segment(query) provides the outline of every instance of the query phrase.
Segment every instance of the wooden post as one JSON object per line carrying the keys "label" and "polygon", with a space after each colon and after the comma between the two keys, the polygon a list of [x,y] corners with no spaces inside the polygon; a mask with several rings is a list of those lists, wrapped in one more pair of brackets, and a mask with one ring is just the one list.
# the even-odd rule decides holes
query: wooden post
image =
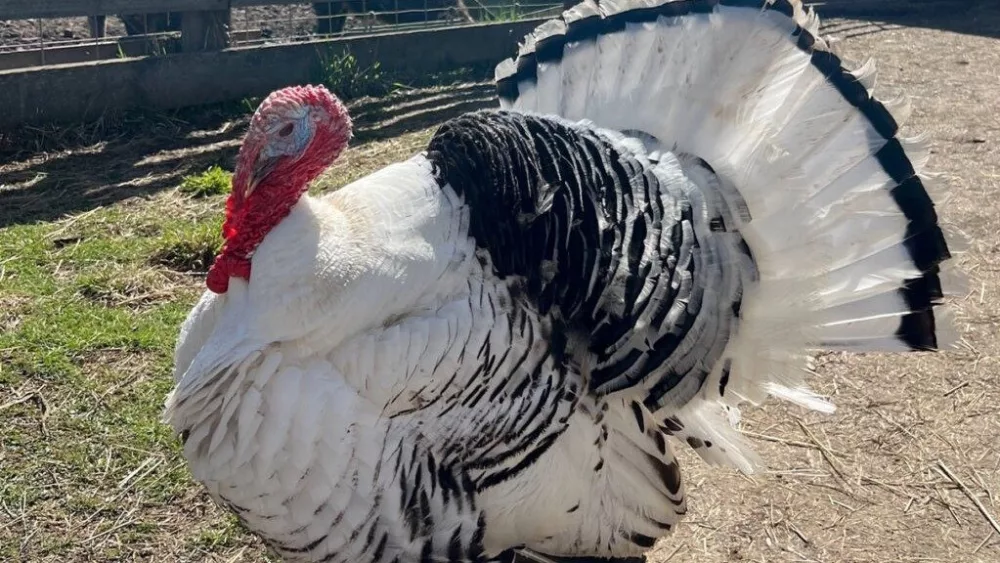
{"label": "wooden post", "polygon": [[230,10],[214,10],[212,11],[186,11],[182,13],[181,24],[181,48],[183,52],[190,52],[220,50],[225,48],[229,45],[228,34],[230,19]]}
{"label": "wooden post", "polygon": [[102,15],[97,16],[88,16],[88,22],[92,38],[101,38],[105,37],[106,31],[106,16]]}

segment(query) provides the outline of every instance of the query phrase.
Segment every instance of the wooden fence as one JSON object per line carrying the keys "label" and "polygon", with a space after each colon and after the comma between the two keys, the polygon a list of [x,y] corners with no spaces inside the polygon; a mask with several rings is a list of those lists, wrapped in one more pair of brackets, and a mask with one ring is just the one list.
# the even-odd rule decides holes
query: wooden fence
{"label": "wooden fence", "polygon": [[257,47],[233,48],[212,51],[51,66],[0,72],[0,128],[26,123],[77,122],[97,119],[109,111],[139,108],[168,109],[232,100],[265,94],[280,87],[318,80],[326,57],[349,51],[363,68],[378,62],[386,71],[428,72],[496,62],[513,55],[518,41],[538,24],[541,20],[496,24],[487,24]]}
{"label": "wooden fence", "polygon": [[302,0],[4,0],[0,6],[0,19],[19,19],[121,15],[166,12],[180,13],[182,25],[182,51],[216,50],[228,46],[226,29],[231,8],[267,5],[301,4]]}
{"label": "wooden fence", "polygon": [[[24,124],[81,122],[98,119],[108,113],[139,108],[171,109],[262,95],[286,85],[314,82],[320,78],[325,61],[347,52],[354,56],[362,68],[378,63],[387,72],[424,73],[475,65],[494,64],[515,53],[519,39],[544,20],[538,19],[309,40],[282,44],[228,47],[227,25],[231,8],[253,6],[303,4],[300,0],[0,0],[0,20],[173,12],[182,13],[179,52],[155,56],[79,61],[67,63],[0,70],[0,129]],[[130,45],[127,37],[103,47],[125,55],[140,49]]]}

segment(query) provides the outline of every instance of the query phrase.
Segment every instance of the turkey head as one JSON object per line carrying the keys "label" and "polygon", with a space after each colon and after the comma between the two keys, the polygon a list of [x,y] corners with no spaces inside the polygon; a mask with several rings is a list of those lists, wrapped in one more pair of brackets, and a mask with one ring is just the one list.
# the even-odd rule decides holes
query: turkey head
{"label": "turkey head", "polygon": [[284,219],[308,188],[309,183],[334,162],[346,147],[352,135],[352,124],[345,105],[323,86],[294,86],[273,92],[260,105],[254,114],[239,153],[230,196],[227,201],[223,229],[224,245],[209,271],[207,285],[211,291],[221,294],[228,290],[230,276],[249,280],[253,253],[268,232]]}

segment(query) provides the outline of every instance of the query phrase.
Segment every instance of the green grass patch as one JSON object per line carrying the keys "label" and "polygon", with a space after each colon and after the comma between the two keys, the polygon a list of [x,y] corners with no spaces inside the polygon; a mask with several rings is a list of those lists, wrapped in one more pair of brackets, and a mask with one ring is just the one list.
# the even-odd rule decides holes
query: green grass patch
{"label": "green grass patch", "polygon": [[323,70],[319,80],[341,99],[347,101],[368,97],[381,97],[421,88],[442,87],[460,83],[484,81],[492,78],[494,69],[493,65],[468,66],[434,72],[385,71],[378,62],[365,66],[346,48],[340,52],[332,51],[324,54]]}
{"label": "green grass patch", "polygon": [[203,197],[226,194],[230,191],[232,173],[223,169],[216,164],[201,173],[190,175],[184,177],[180,186],[180,192],[196,197]]}
{"label": "green grass patch", "polygon": [[369,66],[362,65],[353,54],[346,50],[341,53],[328,56],[324,64],[323,77],[324,84],[341,99],[346,101],[365,96],[372,96],[376,97],[385,95],[392,91],[393,87],[392,79],[382,71],[379,62]]}
{"label": "green grass patch", "polygon": [[[222,197],[194,199],[169,192],[147,199],[133,199],[57,221],[11,226],[0,230],[0,404],[6,405],[0,414],[0,503],[16,511],[0,529],[0,559],[42,561],[136,559],[145,545],[158,545],[190,560],[200,560],[191,517],[178,517],[175,504],[197,506],[200,516],[213,529],[228,530],[226,518],[191,481],[187,466],[180,457],[178,441],[160,420],[164,400],[172,385],[172,355],[178,327],[203,288],[201,276],[218,246]],[[254,539],[238,534],[217,549],[254,544]]]}
{"label": "green grass patch", "polygon": [[150,256],[150,262],[155,265],[165,266],[173,270],[183,272],[207,272],[222,245],[221,228],[221,221],[177,225],[163,234],[157,242]]}

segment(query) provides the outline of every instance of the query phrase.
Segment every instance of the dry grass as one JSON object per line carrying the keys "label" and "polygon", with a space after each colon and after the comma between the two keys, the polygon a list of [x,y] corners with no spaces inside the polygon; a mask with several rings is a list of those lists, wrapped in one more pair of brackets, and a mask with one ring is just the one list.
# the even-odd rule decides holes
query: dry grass
{"label": "dry grass", "polygon": [[[173,438],[157,420],[169,384],[170,355],[177,326],[198,293],[221,210],[222,196],[190,197],[177,189],[183,177],[218,163],[229,170],[246,117],[241,114],[210,113],[123,121],[71,132],[41,131],[1,150],[0,215],[0,561],[265,561],[264,549],[192,485]],[[975,241],[958,262],[970,275],[970,293],[958,299],[956,317],[965,341],[959,351],[901,357],[822,355],[814,385],[840,407],[834,416],[812,415],[777,404],[747,411],[747,431],[774,470],[751,478],[707,466],[683,454],[693,511],[688,522],[656,548],[650,563],[748,561],[785,562],[1000,561],[1000,537],[988,519],[1000,513],[994,497],[1000,492],[1000,390],[995,327],[1000,316],[1000,275],[994,262],[1000,250],[999,146],[1000,140],[1000,44],[995,38],[937,30],[951,21],[945,16],[932,18],[930,27],[903,27],[833,20],[827,30],[844,38],[848,54],[873,54],[880,63],[880,91],[900,88],[915,96],[909,130],[929,132],[935,141],[934,169],[943,172],[955,195],[941,214]],[[483,87],[471,86],[355,103],[359,139],[316,189],[338,186],[418,150],[440,118],[489,103]],[[968,24],[1000,30],[1000,10],[982,8]]]}

